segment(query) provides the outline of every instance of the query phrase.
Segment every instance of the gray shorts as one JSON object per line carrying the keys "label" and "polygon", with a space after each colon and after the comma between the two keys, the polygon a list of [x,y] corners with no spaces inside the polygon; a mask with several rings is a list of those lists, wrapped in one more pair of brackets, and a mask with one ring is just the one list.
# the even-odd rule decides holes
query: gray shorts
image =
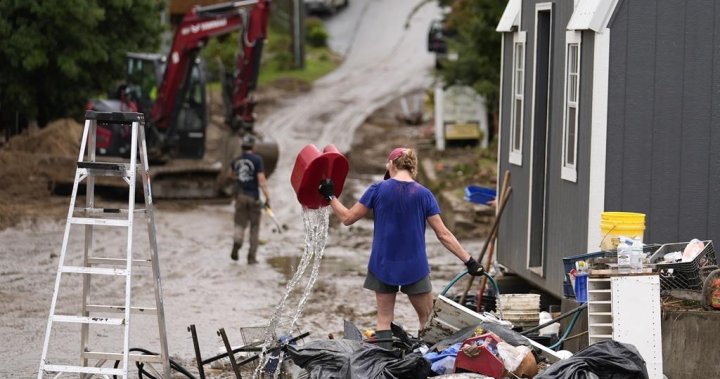
{"label": "gray shorts", "polygon": [[403,293],[411,295],[427,293],[432,291],[432,285],[428,275],[415,283],[400,286],[387,284],[379,280],[375,275],[368,271],[363,288],[371,290],[380,293],[397,293],[399,289]]}

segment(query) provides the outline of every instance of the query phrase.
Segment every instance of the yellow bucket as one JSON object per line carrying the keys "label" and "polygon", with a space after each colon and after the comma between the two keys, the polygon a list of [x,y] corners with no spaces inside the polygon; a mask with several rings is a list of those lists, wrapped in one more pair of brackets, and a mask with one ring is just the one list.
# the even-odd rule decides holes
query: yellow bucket
{"label": "yellow bucket", "polygon": [[619,242],[619,237],[623,236],[631,238],[639,238],[642,243],[645,227],[645,214],[641,213],[623,212],[603,212],[601,216],[601,231],[602,233],[601,250],[615,250]]}

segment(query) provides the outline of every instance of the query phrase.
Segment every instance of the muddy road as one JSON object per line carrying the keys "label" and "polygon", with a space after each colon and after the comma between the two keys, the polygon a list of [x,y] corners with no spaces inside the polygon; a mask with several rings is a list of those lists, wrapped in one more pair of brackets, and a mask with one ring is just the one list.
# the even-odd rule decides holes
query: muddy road
{"label": "muddy road", "polygon": [[[188,325],[196,324],[204,357],[213,355],[222,344],[215,331],[224,326],[234,344],[241,345],[240,327],[266,325],[302,253],[304,236],[300,206],[295,198],[289,179],[296,154],[309,142],[321,147],[333,143],[343,152],[351,152],[353,138],[362,134],[362,125],[369,116],[401,95],[423,89],[431,83],[433,59],[425,50],[427,26],[439,12],[434,3],[427,4],[409,16],[420,0],[371,1],[353,0],[349,7],[327,22],[332,46],[345,56],[345,62],[339,69],[317,82],[309,92],[281,102],[278,110],[260,121],[256,128],[279,142],[281,155],[277,170],[269,180],[275,214],[288,229],[280,235],[265,216],[263,220],[258,265],[247,266],[242,258],[238,263],[230,261],[233,207],[229,204],[211,204],[189,207],[159,202],[156,217],[169,348],[172,356],[189,365],[194,355]],[[26,378],[36,375],[39,362],[64,228],[64,220],[50,218],[0,231],[0,368],[0,378]],[[329,333],[341,335],[343,319],[353,320],[360,328],[372,328],[374,324],[374,295],[362,288],[372,235],[372,220],[362,220],[351,228],[332,224],[318,281],[298,325],[299,330],[312,332],[311,338],[326,338]],[[436,293],[464,267],[428,233],[428,250]],[[52,356],[68,358],[67,363],[77,364],[80,327],[54,327]],[[156,326],[152,316],[132,317],[131,345],[158,351]],[[125,231],[99,229],[94,236],[94,248],[97,255],[121,257],[126,241]],[[93,302],[107,304],[122,303],[124,285],[120,279],[93,280]],[[80,302],[80,279],[65,274],[58,310],[73,313]],[[349,203],[383,173],[353,171],[341,200]],[[150,272],[137,268],[134,278],[133,295],[135,304],[152,305]],[[399,298],[396,319],[411,330],[417,328],[414,312],[406,298]],[[67,263],[71,264],[82,254],[83,234],[81,230],[72,230]],[[121,340],[113,330],[100,329],[94,332],[115,343],[93,347],[101,351],[120,351]],[[136,227],[134,245],[136,257],[147,253],[147,235],[142,227]],[[387,151],[393,146],[390,140],[368,141]],[[462,241],[470,250],[477,251],[482,241]],[[375,157],[382,168],[385,154]]]}

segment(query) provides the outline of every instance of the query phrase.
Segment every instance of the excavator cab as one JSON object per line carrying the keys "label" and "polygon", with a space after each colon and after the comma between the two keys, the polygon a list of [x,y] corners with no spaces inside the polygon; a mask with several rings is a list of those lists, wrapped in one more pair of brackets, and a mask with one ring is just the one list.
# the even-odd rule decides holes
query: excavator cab
{"label": "excavator cab", "polygon": [[[178,103],[171,115],[174,119],[169,124],[169,130],[158,131],[162,133],[164,153],[174,158],[201,159],[205,152],[205,143],[208,118],[203,62],[200,58],[196,58],[190,67],[186,82],[180,87],[177,99]],[[162,81],[166,66],[166,57],[159,54],[137,53],[128,53],[127,74],[127,90],[133,101],[137,104],[138,110],[146,115],[146,119],[151,119],[151,114],[158,95],[158,89]]]}

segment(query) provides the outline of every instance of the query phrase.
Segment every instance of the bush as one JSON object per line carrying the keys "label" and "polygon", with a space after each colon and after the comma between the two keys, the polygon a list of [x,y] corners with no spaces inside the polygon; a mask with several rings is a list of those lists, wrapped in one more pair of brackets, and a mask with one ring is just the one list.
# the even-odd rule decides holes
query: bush
{"label": "bush", "polygon": [[305,25],[306,29],[306,40],[309,45],[315,47],[326,47],[327,45],[328,34],[326,30],[324,25],[320,19],[316,18],[308,18]]}

